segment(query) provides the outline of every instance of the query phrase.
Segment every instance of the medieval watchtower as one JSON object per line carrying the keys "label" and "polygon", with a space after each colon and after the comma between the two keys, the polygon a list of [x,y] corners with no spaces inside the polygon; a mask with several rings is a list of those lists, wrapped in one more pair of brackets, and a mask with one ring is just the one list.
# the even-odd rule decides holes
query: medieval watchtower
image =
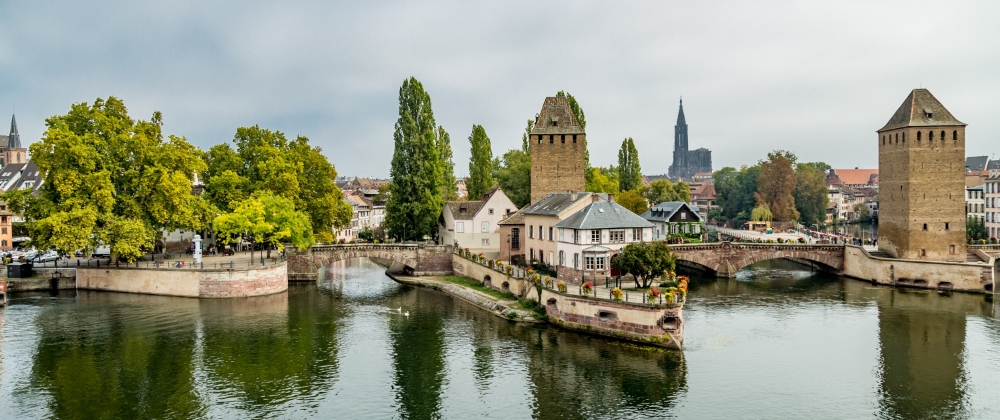
{"label": "medieval watchtower", "polygon": [[531,190],[530,199],[532,203],[553,192],[585,191],[586,143],[586,134],[577,121],[566,97],[547,97],[530,133],[531,175]]}
{"label": "medieval watchtower", "polygon": [[907,97],[888,123],[878,131],[879,151],[879,248],[898,258],[945,261],[966,261],[964,184],[965,146],[965,124],[959,121],[926,89],[915,89]]}

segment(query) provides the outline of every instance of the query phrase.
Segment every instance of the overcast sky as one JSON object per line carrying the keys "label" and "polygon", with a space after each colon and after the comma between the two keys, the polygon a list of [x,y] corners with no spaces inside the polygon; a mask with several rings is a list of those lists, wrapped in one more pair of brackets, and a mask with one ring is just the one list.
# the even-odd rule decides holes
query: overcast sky
{"label": "overcast sky", "polygon": [[678,100],[683,95],[691,147],[712,149],[714,168],[754,163],[772,149],[789,149],[806,161],[824,160],[835,167],[877,167],[876,133],[914,87],[926,87],[960,120],[967,123],[967,155],[1000,154],[1000,2],[743,1],[567,2],[519,1],[408,2],[250,1],[63,1],[3,0],[0,4],[0,130],[5,134],[11,107],[15,107],[23,143],[36,142],[44,133],[44,118],[67,112],[71,104],[111,95],[124,99],[133,118],[148,119],[155,109],[164,113],[166,133],[183,135],[200,148],[231,140],[237,127],[257,124],[293,135],[303,134],[322,147],[341,175],[388,177],[399,86],[410,75],[420,80],[431,95],[435,117],[451,134],[458,176],[468,174],[469,136],[473,123],[485,126],[496,156],[519,145],[526,120],[538,113],[545,97],[564,89],[577,97],[586,114],[591,163],[603,166],[614,163],[623,138],[634,137],[644,174],[664,174],[670,165]]}

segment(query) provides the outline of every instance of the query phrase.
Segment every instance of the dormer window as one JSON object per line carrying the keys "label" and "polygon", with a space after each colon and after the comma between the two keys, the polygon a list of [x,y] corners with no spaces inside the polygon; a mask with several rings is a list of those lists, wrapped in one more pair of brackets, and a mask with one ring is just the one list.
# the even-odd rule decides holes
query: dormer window
{"label": "dormer window", "polygon": [[928,109],[924,109],[923,112],[924,110],[925,117],[929,119],[933,119],[933,114],[932,110]]}

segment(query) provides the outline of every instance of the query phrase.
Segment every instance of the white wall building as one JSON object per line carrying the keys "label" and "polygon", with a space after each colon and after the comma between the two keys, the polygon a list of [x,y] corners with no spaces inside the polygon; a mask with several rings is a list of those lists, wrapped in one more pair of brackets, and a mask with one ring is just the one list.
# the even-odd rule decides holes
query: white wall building
{"label": "white wall building", "polygon": [[457,244],[461,247],[468,248],[472,252],[489,254],[494,258],[498,257],[500,249],[499,222],[509,214],[519,210],[500,188],[495,188],[486,194],[483,201],[456,201],[446,202],[443,207],[442,216],[439,220],[439,243],[445,245]]}
{"label": "white wall building", "polygon": [[984,185],[984,214],[987,233],[990,238],[1000,238],[1000,170],[991,170],[990,175],[987,179]]}
{"label": "white wall building", "polygon": [[985,201],[984,190],[985,184],[973,187],[966,187],[966,197],[965,195],[967,220],[976,219],[980,221],[984,221],[984,215]]}
{"label": "white wall building", "polygon": [[616,275],[611,268],[611,261],[627,244],[652,240],[653,224],[613,201],[599,200],[592,203],[555,224],[558,233],[557,276],[560,280],[578,284],[585,280],[600,278]]}

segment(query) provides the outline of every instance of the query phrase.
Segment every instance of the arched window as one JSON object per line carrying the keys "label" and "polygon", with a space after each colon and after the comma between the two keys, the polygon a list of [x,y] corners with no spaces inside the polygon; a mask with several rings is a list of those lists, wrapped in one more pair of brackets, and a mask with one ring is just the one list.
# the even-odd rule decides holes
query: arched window
{"label": "arched window", "polygon": [[956,130],[954,131],[953,132],[953,140],[957,141],[957,130]]}
{"label": "arched window", "polygon": [[[917,137],[918,143],[921,139],[921,133],[919,130],[917,133]],[[904,138],[905,140],[905,136],[904,134]]]}
{"label": "arched window", "polygon": [[[934,135],[933,131],[929,131],[929,135],[928,138],[929,142],[932,142],[934,139]],[[919,133],[918,136],[919,138]]]}
{"label": "arched window", "polygon": [[946,135],[945,131],[942,130],[940,133],[940,135],[942,143],[945,141]]}
{"label": "arched window", "polygon": [[542,135],[538,135],[537,140],[538,144],[541,144],[542,142]]}

